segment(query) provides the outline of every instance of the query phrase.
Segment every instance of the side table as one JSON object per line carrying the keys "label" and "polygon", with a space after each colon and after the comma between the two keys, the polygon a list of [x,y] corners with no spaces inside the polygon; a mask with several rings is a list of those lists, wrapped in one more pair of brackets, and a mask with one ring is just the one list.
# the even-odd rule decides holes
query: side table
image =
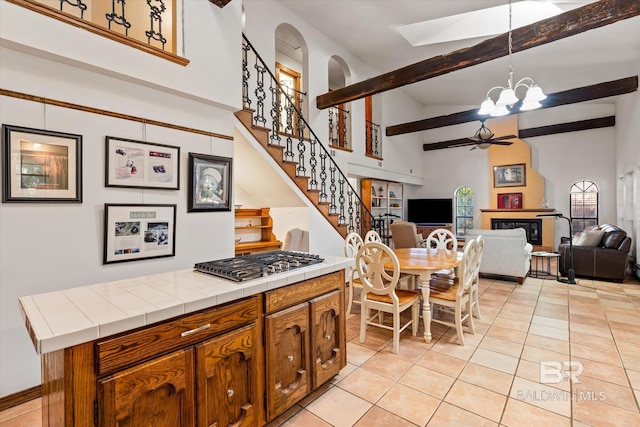
{"label": "side table", "polygon": [[[560,254],[556,253],[541,251],[531,252],[532,260],[529,275],[535,278],[547,278],[555,276],[551,272],[551,258],[559,258]],[[556,261],[556,270],[555,275],[556,281],[559,277],[559,273],[558,271],[559,267]],[[535,258],[535,268],[534,265],[534,260]]]}

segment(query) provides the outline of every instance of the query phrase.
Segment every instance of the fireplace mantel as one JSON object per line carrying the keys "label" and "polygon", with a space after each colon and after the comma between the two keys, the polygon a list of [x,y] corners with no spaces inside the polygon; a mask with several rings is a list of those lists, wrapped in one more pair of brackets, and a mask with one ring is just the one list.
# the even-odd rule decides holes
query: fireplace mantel
{"label": "fireplace mantel", "polygon": [[481,212],[489,212],[496,213],[494,212],[507,213],[530,212],[550,213],[555,212],[555,209],[551,208],[539,208],[535,209],[480,209]]}
{"label": "fireplace mantel", "polygon": [[[525,208],[521,209],[480,209],[481,215],[481,229],[491,229],[491,219],[518,219],[537,218],[537,214],[547,214],[556,212],[555,208]],[[553,216],[539,219],[548,219],[542,222],[542,245],[534,245],[534,250],[554,251],[554,226]]]}

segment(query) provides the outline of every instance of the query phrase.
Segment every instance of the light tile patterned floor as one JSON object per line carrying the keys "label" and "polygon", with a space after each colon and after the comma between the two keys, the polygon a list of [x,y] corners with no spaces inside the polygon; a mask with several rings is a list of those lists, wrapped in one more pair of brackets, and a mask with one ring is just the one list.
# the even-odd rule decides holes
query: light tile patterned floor
{"label": "light tile patterned floor", "polygon": [[[539,425],[568,426],[640,426],[640,342],[640,282],[630,277],[622,284],[580,279],[578,285],[565,285],[552,280],[527,278],[523,285],[505,281],[482,279],[480,304],[483,318],[476,321],[476,335],[465,334],[466,347],[455,344],[455,330],[433,325],[434,342],[426,344],[421,337],[422,325],[418,337],[411,337],[409,330],[402,335],[399,355],[391,352],[391,332],[369,328],[366,343],[358,343],[359,315],[350,315],[347,321],[347,367],[329,383],[278,418],[268,427],[363,426],[508,426],[513,427]],[[40,426],[40,403],[38,399],[0,413],[0,427]],[[581,369],[577,382],[541,383],[541,362],[566,363],[567,369]],[[546,378],[553,379],[555,370],[548,368]]]}

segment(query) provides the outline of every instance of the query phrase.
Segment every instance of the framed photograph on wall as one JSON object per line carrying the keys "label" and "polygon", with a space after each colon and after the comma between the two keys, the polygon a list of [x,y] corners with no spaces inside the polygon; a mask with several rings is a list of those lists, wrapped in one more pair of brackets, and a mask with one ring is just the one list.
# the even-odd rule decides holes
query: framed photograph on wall
{"label": "framed photograph on wall", "polygon": [[146,259],[175,256],[175,243],[176,205],[162,204],[158,205],[146,204],[135,205],[131,204],[105,204],[104,217],[104,247],[103,264],[114,263]]}
{"label": "framed photograph on wall", "polygon": [[180,151],[179,147],[108,136],[106,136],[106,148],[105,187],[123,187],[146,188],[179,190],[180,162]]}
{"label": "framed photograph on wall", "polygon": [[232,158],[221,157],[203,154],[189,153],[189,179],[188,212],[215,211],[230,211],[231,192],[232,164]]}
{"label": "framed photograph on wall", "polygon": [[2,202],[67,202],[82,203],[82,135],[71,134],[2,124],[2,163],[3,173]]}
{"label": "framed photograph on wall", "polygon": [[519,186],[526,186],[526,164],[514,164],[512,165],[494,166],[494,188]]}
{"label": "framed photograph on wall", "polygon": [[523,209],[523,193],[499,193],[498,196],[498,209]]}

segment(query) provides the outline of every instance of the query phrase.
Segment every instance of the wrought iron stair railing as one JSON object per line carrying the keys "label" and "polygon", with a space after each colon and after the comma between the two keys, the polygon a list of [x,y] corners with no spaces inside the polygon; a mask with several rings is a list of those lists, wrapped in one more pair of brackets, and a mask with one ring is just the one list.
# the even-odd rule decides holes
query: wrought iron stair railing
{"label": "wrought iron stair railing", "polygon": [[[280,85],[274,75],[244,34],[243,35],[242,83],[243,104],[245,111],[252,112],[252,126],[268,131],[268,148],[279,147],[282,151],[282,158],[280,164],[293,180],[303,178],[307,180],[307,196],[343,236],[350,232],[357,232],[363,236],[375,224],[373,216],[358,194],[308,123],[297,103],[289,94],[291,90]],[[317,198],[309,195],[317,193]],[[337,218],[335,222],[330,219]],[[251,76],[254,69],[255,75]]]}

